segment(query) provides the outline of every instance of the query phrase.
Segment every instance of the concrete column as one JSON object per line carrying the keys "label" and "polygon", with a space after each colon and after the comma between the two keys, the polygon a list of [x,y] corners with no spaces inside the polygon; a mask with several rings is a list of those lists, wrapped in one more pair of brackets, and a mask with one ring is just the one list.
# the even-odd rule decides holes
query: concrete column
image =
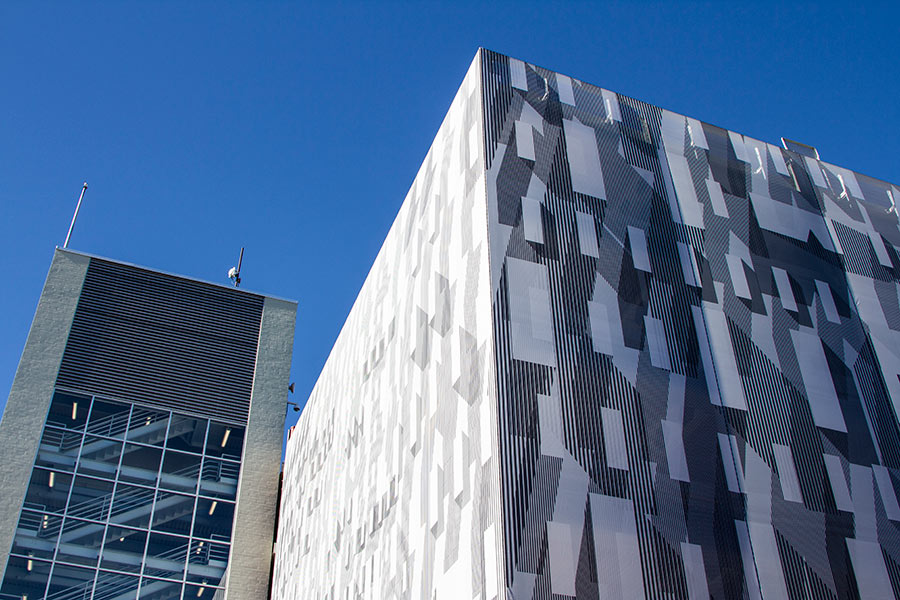
{"label": "concrete column", "polygon": [[15,376],[0,426],[0,532],[0,582],[4,575],[20,511],[28,486],[44,423],[48,413],[58,372],[90,259],[82,255],[56,249]]}
{"label": "concrete column", "polygon": [[296,314],[296,303],[266,297],[262,315],[248,426],[246,432],[225,595],[226,600],[259,600],[267,597],[272,555],[283,435]]}

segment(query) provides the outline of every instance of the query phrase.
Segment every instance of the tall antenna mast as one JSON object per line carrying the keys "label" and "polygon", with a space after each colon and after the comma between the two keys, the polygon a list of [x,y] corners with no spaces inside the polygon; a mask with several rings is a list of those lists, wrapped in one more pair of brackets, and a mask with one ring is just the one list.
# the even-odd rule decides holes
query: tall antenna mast
{"label": "tall antenna mast", "polygon": [[242,262],[243,255],[244,251],[244,247],[241,247],[239,258],[239,261],[237,267],[232,267],[228,272],[228,276],[231,281],[235,287],[239,287],[241,280],[240,273]]}
{"label": "tall antenna mast", "polygon": [[84,182],[69,229],[64,242],[63,248],[67,248],[69,242],[71,237],[81,204],[85,193],[88,187],[87,182]]}

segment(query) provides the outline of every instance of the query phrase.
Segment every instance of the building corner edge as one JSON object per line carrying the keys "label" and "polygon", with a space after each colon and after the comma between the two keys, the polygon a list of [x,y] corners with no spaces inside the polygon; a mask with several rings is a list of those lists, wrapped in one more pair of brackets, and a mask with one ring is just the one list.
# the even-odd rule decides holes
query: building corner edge
{"label": "building corner edge", "polygon": [[89,264],[90,258],[56,248],[37,306],[14,377],[0,425],[0,488],[3,492],[0,496],[0,582],[5,576],[5,571],[22,504],[29,484],[29,476],[40,441],[40,436],[24,436],[20,432],[41,432],[49,409],[57,376]]}

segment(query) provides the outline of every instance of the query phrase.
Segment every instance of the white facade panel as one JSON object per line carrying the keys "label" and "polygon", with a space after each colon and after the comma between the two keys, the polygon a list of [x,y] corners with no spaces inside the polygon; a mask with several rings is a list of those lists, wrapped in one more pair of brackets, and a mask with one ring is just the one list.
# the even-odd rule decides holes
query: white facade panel
{"label": "white facade panel", "polygon": [[[394,223],[288,443],[273,587],[274,599],[367,597],[456,598],[466,588],[465,597],[498,598],[505,585],[499,538],[499,477],[494,453],[497,413],[494,405],[490,305],[482,301],[489,284],[482,143],[470,144],[469,133],[475,126],[481,139],[480,60],[477,56]],[[478,149],[476,161],[445,159]],[[525,124],[523,141],[532,135],[532,126]],[[538,322],[535,335],[546,335]],[[527,316],[532,314],[531,302],[525,304]],[[524,69],[517,81],[524,86]]]}

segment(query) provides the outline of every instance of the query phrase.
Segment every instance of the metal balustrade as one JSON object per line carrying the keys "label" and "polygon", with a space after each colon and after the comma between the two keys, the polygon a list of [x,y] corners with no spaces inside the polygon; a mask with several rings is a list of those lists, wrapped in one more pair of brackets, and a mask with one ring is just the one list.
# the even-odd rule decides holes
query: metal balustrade
{"label": "metal balustrade", "polygon": [[[183,545],[172,549],[158,555],[147,555],[146,559],[163,560],[169,560],[173,562],[179,562],[176,557],[181,556],[180,560],[182,571],[184,567],[184,563],[189,551],[189,541]],[[156,577],[170,577],[173,569],[148,569],[145,564],[144,573],[145,576]]]}
{"label": "metal balustrade", "polygon": [[[70,450],[81,444],[78,437],[74,443],[63,444],[63,437],[66,432],[84,433],[109,437],[115,437],[127,432],[135,432],[153,425],[168,418],[168,413],[134,406],[131,413],[126,412],[110,415],[73,428],[65,422],[48,418],[47,424],[64,429],[65,430],[45,429],[45,440],[58,447],[62,450]],[[165,438],[164,428],[159,428],[163,433]],[[140,426],[131,426],[140,422]],[[176,435],[185,432],[180,430]],[[128,437],[136,437],[132,435]]]}
{"label": "metal balustrade", "polygon": [[[65,453],[78,448],[81,443],[81,438],[80,431],[56,429],[52,428],[45,428],[40,445],[48,445],[58,448],[61,452]],[[70,435],[77,432],[80,435]],[[48,420],[48,424],[52,424]]]}
{"label": "metal balustrade", "polygon": [[[112,415],[92,424],[88,424],[87,434],[112,437],[129,430],[128,440],[149,444],[153,444],[171,436],[180,435],[190,430],[191,426],[190,422],[173,422],[168,435],[164,423],[160,423],[168,418],[167,414],[145,409],[136,408],[131,416],[127,414]],[[72,456],[72,451],[77,449],[81,444],[81,436],[72,433],[83,433],[83,428],[60,430],[46,427],[40,445],[54,448],[62,454]],[[102,449],[107,446],[114,451],[110,455],[91,458],[102,460],[117,453],[119,449],[116,442],[104,440],[94,440],[85,445],[82,456],[87,452]],[[129,422],[134,425],[135,421],[142,424],[129,429]],[[65,425],[48,421],[48,423],[55,425]]]}
{"label": "metal balustrade", "polygon": [[[46,596],[45,600],[113,600],[117,598],[133,598],[137,588],[137,577],[106,572],[101,572],[94,587],[94,581],[85,582],[81,584]],[[147,559],[154,560],[171,561],[179,564],[179,568],[166,569],[145,567],[143,574],[146,577],[162,578],[171,577],[172,573],[184,569],[186,558],[190,557],[193,563],[195,556],[190,554],[190,541],[157,555],[147,555]],[[206,565],[214,561],[227,563],[229,551],[228,546],[206,543],[203,548],[201,564]],[[151,586],[163,588],[168,585],[181,583],[172,581],[155,581],[144,587],[145,592]],[[0,600],[21,600],[21,597],[7,594],[0,594]]]}
{"label": "metal balustrade", "polygon": [[93,580],[74,587],[65,589],[45,597],[45,600],[112,600],[119,597],[128,598],[135,598],[138,587],[138,578],[129,576],[113,574],[104,574],[102,582],[98,577],[96,588]]}
{"label": "metal balustrade", "polygon": [[202,468],[201,479],[207,481],[220,481],[223,479],[232,479],[236,482],[239,476],[240,470],[240,465],[238,464],[221,461],[206,461]]}
{"label": "metal balustrade", "polygon": [[[119,490],[100,496],[69,505],[67,512],[67,516],[98,521],[106,520],[103,515],[114,501],[114,508],[109,512],[110,518],[121,515],[134,509],[144,507],[149,511],[152,506],[155,490],[151,489],[133,487],[125,490]],[[62,525],[60,518],[55,524],[42,528],[43,515],[33,515],[29,513],[23,513],[20,523],[32,526],[37,531],[37,537],[51,537],[57,535]],[[195,477],[200,470],[195,464],[169,474],[174,476]],[[25,503],[24,508],[41,512],[45,512],[45,506],[32,503]],[[169,496],[180,500],[182,496]]]}
{"label": "metal balustrade", "polygon": [[[106,572],[100,572],[95,583],[93,580],[47,595],[44,600],[112,600],[129,598],[134,598],[138,589],[138,577]],[[181,562],[183,567],[189,544],[187,543],[159,555],[147,557],[160,560],[170,560],[174,562]],[[180,591],[181,581],[152,581],[142,588],[142,594],[155,591],[163,591],[167,587],[175,585]],[[160,569],[144,569],[144,577],[158,577],[163,578],[171,575],[172,570]],[[0,600],[21,600],[21,596],[6,594],[0,594]],[[227,549],[214,549],[227,560]]]}
{"label": "metal balustrade", "polygon": [[219,561],[227,564],[229,553],[229,546],[212,543],[203,543],[203,546],[195,548],[188,557],[188,562],[192,564],[207,565],[211,562]]}

